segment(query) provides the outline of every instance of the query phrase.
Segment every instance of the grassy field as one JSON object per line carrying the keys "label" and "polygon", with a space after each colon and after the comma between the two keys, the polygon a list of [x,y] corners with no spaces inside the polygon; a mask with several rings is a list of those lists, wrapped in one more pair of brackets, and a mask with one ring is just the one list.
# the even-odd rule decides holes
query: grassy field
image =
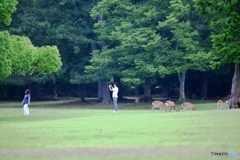
{"label": "grassy field", "polygon": [[[112,104],[104,106],[99,104],[94,103],[85,105],[80,104],[76,101],[58,101],[32,102],[30,109],[30,117],[22,117],[23,111],[20,102],[0,102],[0,159],[8,160],[9,159],[78,159],[138,159],[148,159],[152,160],[159,159],[214,159],[210,155],[210,151],[219,152],[227,152],[231,151],[240,153],[240,129],[239,125],[240,115],[240,109],[230,110],[226,109],[222,110],[216,110],[216,102],[195,102],[197,111],[184,111],[168,113],[156,111],[152,112],[150,103],[144,103],[137,105],[130,103],[119,104],[119,113],[112,113],[113,108]],[[220,156],[214,158],[221,159],[239,159],[239,157],[228,157]],[[177,104],[178,109],[181,109],[180,104]]]}

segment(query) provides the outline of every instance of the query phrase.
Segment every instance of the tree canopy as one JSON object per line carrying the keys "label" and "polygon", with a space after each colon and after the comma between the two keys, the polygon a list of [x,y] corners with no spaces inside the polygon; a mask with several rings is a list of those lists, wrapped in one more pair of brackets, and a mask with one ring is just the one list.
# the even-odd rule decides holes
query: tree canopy
{"label": "tree canopy", "polygon": [[[191,70],[198,70],[205,71],[209,69],[210,57],[199,44],[199,34],[197,28],[194,24],[196,20],[196,14],[194,13],[193,2],[177,0],[172,0],[168,2],[160,0],[151,2],[147,1],[135,2],[129,0],[119,1],[112,1],[102,0],[91,10],[91,16],[94,18],[101,16],[102,20],[95,24],[94,30],[97,35],[101,48],[92,53],[91,65],[86,67],[87,71],[99,72],[101,76],[102,70],[108,77],[115,76],[138,78],[151,78],[155,76],[159,76],[163,77],[170,74],[177,73],[182,82],[179,83],[184,83],[186,71]],[[111,10],[106,9],[111,7]]]}
{"label": "tree canopy", "polygon": [[18,3],[18,1],[16,0],[1,0],[0,3],[0,22],[2,22],[6,25],[10,25],[12,20],[11,18],[12,14],[16,11],[16,7]]}
{"label": "tree canopy", "polygon": [[[184,94],[184,83],[188,78],[187,73],[193,74],[193,69],[203,73],[209,71],[209,66],[218,66],[225,63],[239,63],[239,2],[235,1],[177,0],[166,1],[162,0],[92,0],[88,1],[82,0],[57,0],[53,1],[43,0],[28,0],[14,1],[1,0],[0,5],[0,35],[0,79],[8,77],[5,84],[16,84],[15,77],[22,79],[21,84],[45,82],[49,80],[54,89],[58,82],[76,84],[83,89],[85,84],[102,81],[104,85],[100,90],[105,89],[104,93],[109,94],[107,83],[115,79],[124,82],[124,87],[131,88],[136,87],[147,90],[148,95],[152,94],[150,88],[160,85],[167,87],[160,83],[167,77],[173,77],[172,74],[178,75],[179,89]],[[211,42],[209,37],[211,32]]]}
{"label": "tree canopy", "polygon": [[[56,46],[50,46],[36,47],[32,44],[31,40],[27,37],[22,36],[10,35],[8,31],[0,31],[0,43],[1,41],[0,50],[0,78],[5,78],[12,74],[17,74],[22,75],[36,73],[43,74],[55,72],[60,68],[62,64],[59,52]],[[17,1],[13,0],[14,1],[9,1],[3,0],[0,4],[0,21],[9,26],[11,22],[11,16],[16,9]]]}
{"label": "tree canopy", "polygon": [[206,19],[209,22],[212,29],[211,32],[211,38],[213,46],[212,45],[211,53],[218,58],[219,62],[224,63],[234,62],[240,63],[240,40],[239,42],[240,36],[240,1],[238,0],[225,1],[221,0],[195,0],[196,4],[195,5],[197,9]]}
{"label": "tree canopy", "polygon": [[221,0],[195,0],[197,9],[206,19],[210,24],[212,30],[211,34],[212,46],[210,53],[215,57],[216,61],[217,62],[213,63],[215,67],[225,63],[235,63],[235,70],[234,75],[232,80],[231,97],[231,108],[239,108],[240,99],[240,26],[240,1],[238,0],[225,1]]}

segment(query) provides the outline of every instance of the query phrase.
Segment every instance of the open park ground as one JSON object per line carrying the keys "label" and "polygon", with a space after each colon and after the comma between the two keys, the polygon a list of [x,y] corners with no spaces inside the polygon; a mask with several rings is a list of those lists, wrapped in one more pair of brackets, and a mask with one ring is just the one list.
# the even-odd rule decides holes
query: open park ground
{"label": "open park ground", "polygon": [[[165,113],[164,111],[160,112],[159,110],[151,111],[151,103],[143,103],[136,105],[133,103],[119,103],[119,113],[113,113],[113,108],[112,104],[104,105],[92,103],[83,105],[78,102],[68,101],[52,101],[36,102],[32,101],[30,108],[30,117],[24,117],[21,102],[0,102],[0,160],[26,160],[47,159],[70,160],[87,159],[96,160],[100,159],[127,160],[153,160],[157,159],[176,160],[181,159],[185,160],[200,159],[240,159],[240,129],[239,125],[240,115],[240,109],[230,109],[217,110],[216,102],[212,101],[200,101],[195,103],[197,111],[183,111],[179,103],[176,108],[180,109],[180,112]],[[223,153],[230,152],[237,152],[239,156],[211,156],[211,152]]]}

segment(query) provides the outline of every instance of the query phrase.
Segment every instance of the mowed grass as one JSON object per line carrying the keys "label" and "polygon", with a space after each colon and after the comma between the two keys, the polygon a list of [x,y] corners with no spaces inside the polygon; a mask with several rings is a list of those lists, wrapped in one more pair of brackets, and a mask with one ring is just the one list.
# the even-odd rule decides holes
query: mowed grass
{"label": "mowed grass", "polygon": [[[181,159],[206,159],[211,158],[210,151],[223,152],[233,151],[240,153],[240,129],[239,125],[240,115],[240,110],[237,109],[233,110],[226,109],[222,110],[216,110],[215,102],[196,102],[197,111],[184,111],[168,113],[156,111],[151,111],[151,104],[142,104],[138,105],[130,104],[119,104],[119,113],[112,113],[112,105],[104,106],[96,104],[84,105],[66,103],[58,104],[53,108],[53,102],[32,102],[29,117],[22,117],[23,109],[18,107],[18,103],[1,103],[0,107],[0,159],[81,159]],[[178,109],[181,109],[180,104],[177,105]],[[219,158],[226,159],[226,157],[218,157]],[[233,159],[240,157],[230,157]]]}

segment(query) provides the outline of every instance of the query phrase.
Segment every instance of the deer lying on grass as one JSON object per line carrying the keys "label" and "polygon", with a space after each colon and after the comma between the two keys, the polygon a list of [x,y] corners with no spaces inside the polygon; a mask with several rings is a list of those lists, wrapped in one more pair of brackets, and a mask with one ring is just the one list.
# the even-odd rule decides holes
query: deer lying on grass
{"label": "deer lying on grass", "polygon": [[184,102],[182,105],[183,109],[186,110],[188,109],[192,111],[193,110],[197,111],[196,110],[195,106],[191,103],[189,102],[188,102]]}

